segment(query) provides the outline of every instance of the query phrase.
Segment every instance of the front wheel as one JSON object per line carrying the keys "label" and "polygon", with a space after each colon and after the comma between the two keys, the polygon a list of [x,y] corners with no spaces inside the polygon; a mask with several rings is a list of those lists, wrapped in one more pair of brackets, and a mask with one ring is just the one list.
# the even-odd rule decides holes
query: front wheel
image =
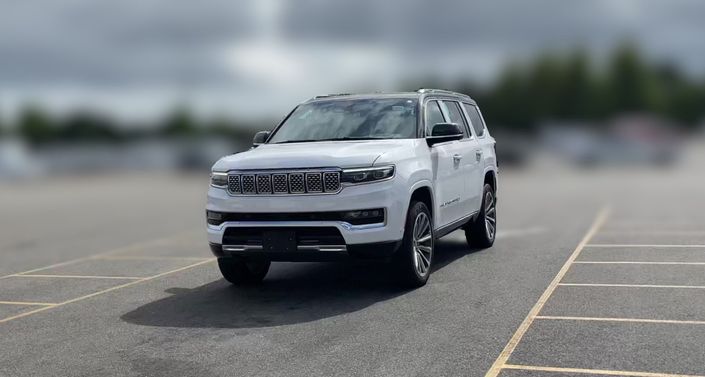
{"label": "front wheel", "polygon": [[484,248],[488,248],[492,246],[495,240],[497,227],[496,204],[496,198],[494,190],[489,184],[485,184],[483,190],[483,198],[481,208],[475,220],[466,227],[465,231],[466,239],[469,245],[473,247]]}
{"label": "front wheel", "polygon": [[271,262],[267,260],[249,260],[239,257],[226,257],[222,258],[218,258],[218,266],[224,278],[229,282],[236,285],[249,284],[261,282],[266,275],[270,267]]}
{"label": "front wheel", "polygon": [[433,259],[434,243],[434,239],[432,219],[429,211],[426,205],[422,202],[412,202],[408,210],[403,240],[402,244],[395,257],[395,262],[402,284],[411,287],[419,287],[425,285],[431,272]]}

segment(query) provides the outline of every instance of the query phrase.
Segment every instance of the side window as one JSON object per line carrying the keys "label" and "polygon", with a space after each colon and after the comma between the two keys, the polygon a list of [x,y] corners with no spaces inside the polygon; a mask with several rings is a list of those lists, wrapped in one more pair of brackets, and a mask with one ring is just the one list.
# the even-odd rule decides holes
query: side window
{"label": "side window", "polygon": [[476,135],[481,138],[484,135],[485,129],[484,125],[477,109],[475,106],[466,103],[462,103],[469,117]]}
{"label": "side window", "polygon": [[426,135],[431,135],[431,129],[434,124],[441,123],[445,122],[443,115],[439,106],[438,102],[436,100],[427,102],[425,112],[425,119]]}
{"label": "side window", "polygon": [[464,138],[468,138],[470,134],[467,125],[466,121],[459,106],[457,102],[451,101],[443,101],[447,109],[449,117],[449,121],[456,124],[460,127],[463,132]]}

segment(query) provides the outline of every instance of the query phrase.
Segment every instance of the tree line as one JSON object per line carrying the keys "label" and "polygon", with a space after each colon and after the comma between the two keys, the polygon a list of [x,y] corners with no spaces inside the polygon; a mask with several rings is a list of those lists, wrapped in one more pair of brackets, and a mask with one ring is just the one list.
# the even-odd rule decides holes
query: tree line
{"label": "tree line", "polygon": [[[544,53],[527,62],[509,64],[490,85],[477,85],[467,80],[457,80],[450,83],[440,83],[436,80],[426,80],[422,83],[407,82],[405,86],[412,90],[419,87],[441,87],[469,94],[480,104],[486,119],[496,129],[528,130],[546,120],[576,120],[600,122],[619,114],[638,112],[658,115],[675,122],[683,127],[692,127],[705,119],[705,82],[687,76],[674,64],[651,64],[641,54],[633,43],[624,43],[613,51],[605,62],[598,64],[583,50],[579,49],[566,54]],[[194,137],[213,135],[242,140],[250,138],[255,129],[271,128],[271,121],[248,123],[225,117],[206,119],[196,117],[187,106],[178,106],[155,124],[122,124],[106,115],[91,111],[77,111],[62,117],[52,115],[37,105],[27,105],[11,125],[0,126],[0,137],[11,131],[33,144],[90,141],[120,142],[149,137]]]}
{"label": "tree line", "polygon": [[667,63],[648,63],[633,43],[624,43],[614,50],[607,60],[600,65],[591,60],[585,51],[579,49],[564,55],[549,53],[542,54],[527,64],[511,64],[506,67],[493,85],[484,88],[470,83],[458,83],[453,89],[471,94],[482,107],[484,116],[493,124],[516,129],[530,128],[546,120],[579,120],[601,122],[623,113],[647,113],[663,117],[684,127],[693,127],[705,119],[705,82],[685,75],[677,66]]}

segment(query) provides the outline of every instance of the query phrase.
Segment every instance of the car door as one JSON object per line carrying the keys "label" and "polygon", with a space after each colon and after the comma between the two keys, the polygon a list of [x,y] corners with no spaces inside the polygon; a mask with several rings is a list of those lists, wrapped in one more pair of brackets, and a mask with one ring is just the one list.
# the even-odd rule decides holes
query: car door
{"label": "car door", "polygon": [[[435,144],[431,148],[431,159],[435,169],[434,188],[436,195],[436,211],[435,222],[436,228],[449,224],[463,216],[463,211],[461,205],[461,197],[464,186],[464,181],[462,171],[462,149],[458,140]],[[440,100],[428,100],[425,105],[425,123],[426,135],[431,135],[433,124],[448,122],[447,116],[442,108]]]}
{"label": "car door", "polygon": [[457,155],[461,156],[459,161],[463,182],[463,189],[460,195],[460,205],[462,208],[462,216],[467,216],[478,210],[479,206],[478,197],[482,194],[477,192],[476,188],[482,184],[482,169],[475,152],[479,148],[477,139],[474,137],[470,127],[470,123],[467,118],[462,109],[461,104],[457,101],[444,100],[443,103],[449,121],[459,125],[463,131],[464,137],[459,141]]}
{"label": "car door", "polygon": [[489,133],[483,119],[477,106],[469,103],[463,103],[463,108],[471,124],[474,135],[477,141],[474,157],[478,164],[478,169],[474,177],[475,181],[472,187],[476,194],[475,205],[479,210],[482,200],[482,192],[484,184],[484,175],[487,170],[496,165],[495,144],[495,139]]}

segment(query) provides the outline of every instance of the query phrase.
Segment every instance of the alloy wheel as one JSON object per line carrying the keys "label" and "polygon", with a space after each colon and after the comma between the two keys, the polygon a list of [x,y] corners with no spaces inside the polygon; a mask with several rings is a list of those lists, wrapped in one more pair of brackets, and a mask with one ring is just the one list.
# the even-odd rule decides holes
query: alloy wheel
{"label": "alloy wheel", "polygon": [[414,266],[418,274],[423,277],[429,272],[431,264],[433,249],[433,244],[431,224],[429,217],[426,213],[419,213],[415,219],[413,231],[413,254]]}
{"label": "alloy wheel", "polygon": [[489,240],[493,240],[495,235],[496,229],[496,205],[493,194],[492,192],[488,191],[485,195],[485,225],[487,236]]}

